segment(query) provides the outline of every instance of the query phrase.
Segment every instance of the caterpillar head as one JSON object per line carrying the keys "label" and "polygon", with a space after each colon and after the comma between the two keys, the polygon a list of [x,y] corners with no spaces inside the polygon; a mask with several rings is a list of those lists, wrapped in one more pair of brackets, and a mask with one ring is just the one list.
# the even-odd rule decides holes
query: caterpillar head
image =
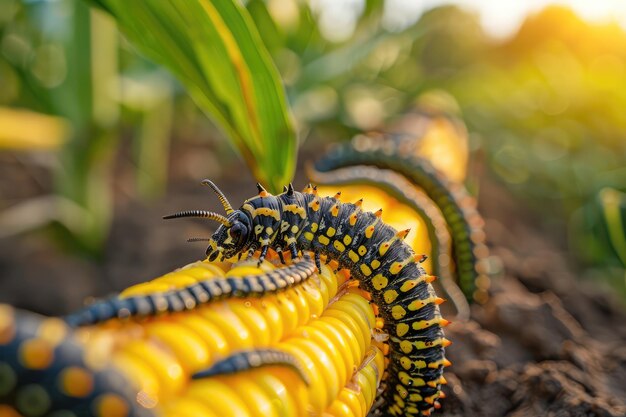
{"label": "caterpillar head", "polygon": [[221,224],[209,240],[209,246],[207,247],[206,254],[209,261],[220,261],[231,258],[244,250],[248,245],[249,239],[251,235],[252,226],[250,218],[243,212],[238,210],[231,213],[226,222]]}
{"label": "caterpillar head", "polygon": [[[247,247],[252,228],[251,220],[245,213],[240,210],[234,210],[222,192],[212,181],[205,179],[202,184],[208,186],[214,191],[224,208],[228,217],[217,213],[201,210],[192,210],[180,212],[163,217],[167,219],[186,217],[198,217],[205,218],[219,222],[221,224],[209,240],[209,245],[205,253],[210,261],[220,261],[231,258],[241,252]],[[207,239],[191,239],[190,241],[202,240],[206,241]]]}

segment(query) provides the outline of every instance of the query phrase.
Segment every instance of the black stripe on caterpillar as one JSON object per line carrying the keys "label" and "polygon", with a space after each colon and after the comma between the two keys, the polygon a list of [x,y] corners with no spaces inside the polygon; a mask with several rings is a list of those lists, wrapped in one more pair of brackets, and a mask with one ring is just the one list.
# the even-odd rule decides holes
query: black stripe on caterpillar
{"label": "black stripe on caterpillar", "polygon": [[305,255],[304,259],[296,260],[291,265],[265,273],[240,277],[213,278],[195,283],[178,289],[166,292],[158,292],[146,295],[123,298],[116,296],[95,303],[65,317],[65,321],[73,327],[96,324],[114,318],[144,317],[167,312],[177,312],[193,309],[200,305],[215,301],[231,298],[259,297],[267,294],[285,290],[301,283],[310,278],[315,271],[315,266],[309,257]]}
{"label": "black stripe on caterpillar", "polygon": [[[416,187],[401,175],[389,170],[383,170],[368,166],[354,166],[326,172],[319,172],[309,167],[308,175],[311,180],[319,184],[328,185],[364,185],[373,186],[380,189],[418,213],[425,222],[432,249],[431,255],[434,260],[433,265],[433,273],[439,277],[438,281],[456,308],[457,313],[452,321],[465,321],[470,317],[469,305],[463,293],[454,281],[454,274],[450,260],[451,237],[445,219],[436,204],[420,189]],[[440,261],[447,258],[446,262]]]}
{"label": "black stripe on caterpillar", "polygon": [[363,165],[372,166],[382,169],[388,169],[398,173],[405,177],[413,184],[420,187],[439,207],[447,223],[452,235],[454,254],[460,287],[468,299],[484,302],[487,297],[486,291],[489,286],[489,279],[486,273],[485,260],[489,253],[485,241],[485,235],[483,229],[484,221],[476,209],[475,200],[462,184],[449,181],[444,175],[436,170],[427,160],[398,151],[398,142],[391,139],[380,139],[382,140],[354,141],[336,146],[332,151],[315,163],[315,169],[320,172],[328,172],[341,168]]}
{"label": "black stripe on caterpillar", "polygon": [[274,366],[276,365],[289,367],[294,370],[303,381],[308,385],[310,381],[300,362],[292,355],[277,349],[266,348],[262,349],[249,350],[237,352],[225,358],[214,363],[210,368],[196,373],[192,375],[192,379],[199,379],[218,375],[231,374],[259,368],[265,366]]}
{"label": "black stripe on caterpillar", "polygon": [[[441,396],[442,372],[447,363],[443,350],[450,342],[444,338],[442,327],[448,323],[441,317],[438,306],[443,300],[435,295],[430,278],[419,265],[414,252],[403,240],[407,233],[396,231],[381,221],[382,210],[376,213],[362,212],[360,203],[342,203],[337,197],[319,197],[314,187],[308,186],[303,193],[295,192],[291,184],[282,195],[273,196],[257,183],[259,195],[245,201],[240,209],[232,211],[227,217],[217,219],[221,224],[210,239],[207,254],[209,261],[232,260],[244,252],[260,250],[260,263],[270,247],[280,252],[285,248],[295,257],[299,251],[314,251],[317,261],[322,254],[338,262],[340,268],[348,268],[364,289],[370,292],[384,320],[384,330],[389,336],[391,362],[385,383],[383,412],[390,415],[418,416],[427,415],[438,406],[437,399]],[[180,217],[195,217],[195,215],[181,215]]]}
{"label": "black stripe on caterpillar", "polygon": [[30,312],[17,310],[5,305],[0,305],[0,404],[15,408],[19,414],[28,417],[51,415],[98,417],[116,415],[115,410],[126,410],[126,417],[154,417],[150,410],[141,407],[135,398],[137,393],[131,389],[129,381],[113,367],[93,364],[86,359],[88,356],[83,347],[75,338],[70,328],[60,319],[42,317]]}

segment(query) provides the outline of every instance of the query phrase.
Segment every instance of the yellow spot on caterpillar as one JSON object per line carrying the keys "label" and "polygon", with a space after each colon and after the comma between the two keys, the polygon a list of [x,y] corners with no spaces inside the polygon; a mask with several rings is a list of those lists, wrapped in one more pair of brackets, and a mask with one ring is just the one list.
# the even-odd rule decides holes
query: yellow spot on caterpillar
{"label": "yellow spot on caterpillar", "polygon": [[396,327],[396,333],[398,337],[401,337],[405,335],[409,330],[409,326],[405,323],[399,323]]}
{"label": "yellow spot on caterpillar", "polygon": [[91,393],[93,388],[93,378],[92,374],[83,368],[75,366],[71,366],[64,369],[59,376],[59,385],[66,396],[77,397],[81,398],[85,397]]}
{"label": "yellow spot on caterpillar", "polygon": [[447,361],[444,357],[444,359],[432,362],[428,364],[428,368],[435,369],[439,368],[439,366],[445,366],[443,362]]}
{"label": "yellow spot on caterpillar", "polygon": [[406,340],[404,340],[400,342],[400,348],[404,353],[408,354],[412,352],[413,347],[412,343]]}
{"label": "yellow spot on caterpillar", "polygon": [[259,197],[264,198],[264,197],[268,197],[271,195],[265,190],[264,190],[259,193]]}
{"label": "yellow spot on caterpillar", "polygon": [[330,211],[332,216],[335,217],[337,217],[339,212],[339,205],[337,204],[335,204],[331,209]]}
{"label": "yellow spot on caterpillar", "polygon": [[405,403],[403,399],[399,396],[398,395],[394,395],[393,398],[395,402],[395,405],[401,409],[404,409],[405,405]]}
{"label": "yellow spot on caterpillar", "polygon": [[349,235],[345,235],[343,239],[344,244],[346,245],[350,245],[351,241],[352,243],[352,239]]}
{"label": "yellow spot on caterpillar", "polygon": [[312,210],[316,212],[319,210],[320,206],[320,202],[317,199],[308,204],[308,205]]}
{"label": "yellow spot on caterpillar", "polygon": [[413,362],[415,363],[414,364],[417,369],[422,369],[426,368],[427,365],[425,361],[423,360],[417,360]]}
{"label": "yellow spot on caterpillar", "polygon": [[314,237],[313,233],[309,232],[305,232],[304,235],[305,239],[310,240],[308,241],[312,241]]}
{"label": "yellow spot on caterpillar", "polygon": [[405,398],[408,396],[408,392],[405,387],[401,386],[403,385],[398,384],[397,386],[396,384],[396,390],[400,396],[400,397],[404,399]]}
{"label": "yellow spot on caterpillar", "polygon": [[116,394],[108,393],[100,396],[95,400],[96,404],[96,415],[99,417],[126,417],[129,412],[129,407],[127,403],[119,396]]}
{"label": "yellow spot on caterpillar", "polygon": [[401,306],[397,305],[397,306],[392,307],[391,312],[393,318],[397,320],[399,320],[403,318],[406,314],[406,310]]}
{"label": "yellow spot on caterpillar", "polygon": [[361,245],[358,249],[358,252],[360,256],[364,256],[367,252],[367,248],[365,246]]}
{"label": "yellow spot on caterpillar", "polygon": [[51,364],[54,357],[53,346],[48,342],[42,339],[30,339],[23,342],[19,348],[19,358],[21,365],[28,369],[35,369],[40,370],[45,369]]}
{"label": "yellow spot on caterpillar", "polygon": [[271,227],[267,227],[266,229],[266,233],[271,236],[271,234],[272,236],[274,232],[272,228]]}
{"label": "yellow spot on caterpillar", "polygon": [[328,237],[321,235],[319,236],[318,237],[318,241],[324,245],[329,245],[330,243],[330,241]]}
{"label": "yellow spot on caterpillar", "polygon": [[391,304],[396,299],[398,295],[397,291],[393,290],[386,290],[383,296],[385,301],[387,304]]}
{"label": "yellow spot on caterpillar", "polygon": [[318,229],[319,226],[318,223],[312,223],[310,228],[313,233],[315,233]]}
{"label": "yellow spot on caterpillar", "polygon": [[264,207],[262,207],[256,209],[255,216],[258,215],[262,215],[270,217],[272,217],[278,221],[279,219],[280,221],[280,215],[278,211],[276,210]]}
{"label": "yellow spot on caterpillar", "polygon": [[354,251],[350,250],[349,253],[349,257],[352,261],[356,263],[360,259],[359,257]]}
{"label": "yellow spot on caterpillar", "polygon": [[373,269],[377,269],[380,265],[380,261],[376,259],[374,259],[371,263],[372,270]]}
{"label": "yellow spot on caterpillar", "polygon": [[326,232],[326,235],[330,237],[333,237],[335,235],[336,231],[333,227],[329,227]]}
{"label": "yellow spot on caterpillar", "polygon": [[394,240],[390,240],[382,243],[379,248],[379,254],[382,256],[387,252],[391,245],[393,241]]}
{"label": "yellow spot on caterpillar", "polygon": [[281,232],[285,232],[289,227],[290,223],[286,221],[282,221],[281,224]]}
{"label": "yellow spot on caterpillar", "polygon": [[420,309],[434,301],[432,297],[427,299],[418,299],[413,301],[408,305],[408,309],[411,311],[415,311]]}
{"label": "yellow spot on caterpillar", "polygon": [[381,208],[373,214],[375,215],[375,216],[379,218],[382,216],[383,209]]}
{"label": "yellow spot on caterpillar", "polygon": [[242,208],[250,213],[251,217],[254,218],[260,215],[273,217],[277,221],[281,221],[279,211],[265,207],[255,209],[251,204],[245,203]]}
{"label": "yellow spot on caterpillar", "polygon": [[390,273],[394,275],[398,274],[411,260],[410,258],[403,261],[399,262],[397,262],[397,261],[392,264],[389,270]]}
{"label": "yellow spot on caterpillar", "polygon": [[350,215],[349,222],[351,226],[354,226],[357,220],[357,215],[358,214],[354,213]]}
{"label": "yellow spot on caterpillar", "polygon": [[406,292],[412,289],[419,284],[422,280],[421,278],[417,278],[419,279],[414,279],[405,281],[400,288],[401,293],[402,292]]}
{"label": "yellow spot on caterpillar", "polygon": [[[409,395],[409,401],[414,402],[422,401],[423,399],[423,397],[422,396],[418,394],[413,393]],[[417,414],[417,413],[418,412],[414,413]]]}
{"label": "yellow spot on caterpillar", "polygon": [[354,203],[354,204],[357,208],[361,208],[361,207],[363,203],[363,199],[361,199]]}
{"label": "yellow spot on caterpillar", "polygon": [[377,290],[380,290],[384,288],[388,285],[388,279],[382,274],[378,274],[372,279],[372,283],[373,287]]}
{"label": "yellow spot on caterpillar", "polygon": [[420,320],[422,321],[417,321],[413,322],[411,327],[415,330],[422,330],[427,328],[430,327],[435,324],[435,320]]}
{"label": "yellow spot on caterpillar", "polygon": [[345,247],[342,243],[338,241],[334,241],[333,244],[334,248],[338,251],[340,252],[344,252],[345,251]]}
{"label": "yellow spot on caterpillar", "polygon": [[360,267],[361,272],[366,276],[370,276],[372,272],[370,268],[366,265],[365,264],[361,264]]}
{"label": "yellow spot on caterpillar", "polygon": [[291,232],[294,234],[296,234],[299,230],[298,226],[297,225],[293,225],[291,228]]}
{"label": "yellow spot on caterpillar", "polygon": [[402,367],[406,370],[408,370],[410,369],[412,365],[412,361],[408,357],[404,356],[400,358],[400,363]]}
{"label": "yellow spot on caterpillar", "polygon": [[262,233],[263,229],[263,225],[256,225],[254,231],[255,231],[255,235],[258,235]]}
{"label": "yellow spot on caterpillar", "polygon": [[285,212],[289,212],[297,215],[304,219],[306,216],[305,209],[302,207],[295,204],[291,204],[287,205],[283,205],[283,211]]}
{"label": "yellow spot on caterpillar", "polygon": [[375,228],[374,226],[370,226],[366,229],[365,234],[366,238],[371,238],[375,230]]}

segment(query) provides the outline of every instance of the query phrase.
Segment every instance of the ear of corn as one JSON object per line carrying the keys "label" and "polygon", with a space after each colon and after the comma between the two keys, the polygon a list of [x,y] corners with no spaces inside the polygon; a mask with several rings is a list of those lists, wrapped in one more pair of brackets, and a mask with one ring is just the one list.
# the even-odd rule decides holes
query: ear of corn
{"label": "ear of corn", "polygon": [[[258,298],[232,299],[210,303],[184,312],[160,315],[144,319],[114,320],[72,331],[59,322],[60,327],[80,349],[83,363],[76,365],[59,356],[35,371],[25,366],[15,354],[9,359],[7,346],[21,347],[39,337],[42,323],[49,319],[38,319],[39,327],[18,339],[15,328],[20,325],[19,315],[8,308],[0,309],[0,350],[3,354],[0,368],[9,366],[16,382],[6,393],[0,392],[0,399],[27,417],[33,415],[11,399],[21,392],[24,374],[48,391],[52,372],[62,373],[67,366],[79,366],[89,378],[106,369],[123,375],[131,389],[100,405],[83,404],[110,392],[93,394],[94,387],[82,387],[89,393],[66,404],[68,410],[77,409],[91,410],[89,415],[220,416],[365,416],[371,408],[385,369],[384,345],[371,337],[381,325],[364,293],[352,282],[344,271],[333,272],[330,265],[322,265],[322,271],[316,277],[283,292]],[[233,277],[275,269],[274,265],[267,261],[258,268],[246,262],[234,266],[196,262],[152,281],[127,288],[119,297],[127,297],[172,290],[199,281],[227,275]],[[290,354],[300,362],[309,381],[309,385],[293,370],[284,366],[267,366],[230,375],[221,375],[200,379],[191,379],[192,375],[239,351],[270,346]],[[67,399],[67,391],[51,395],[50,408],[59,403],[55,398]],[[70,391],[80,390],[81,378],[74,378],[66,389]]]}

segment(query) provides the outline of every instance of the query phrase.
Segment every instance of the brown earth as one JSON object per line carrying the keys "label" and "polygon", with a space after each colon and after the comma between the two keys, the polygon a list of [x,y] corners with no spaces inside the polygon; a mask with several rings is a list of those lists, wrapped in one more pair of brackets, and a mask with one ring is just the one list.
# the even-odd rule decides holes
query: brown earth
{"label": "brown earth", "polygon": [[[481,181],[481,210],[487,221],[486,229],[492,253],[494,269],[504,271],[492,280],[492,298],[483,306],[474,305],[470,322],[455,322],[447,328],[447,337],[453,341],[447,354],[453,365],[446,374],[448,385],[443,409],[434,415],[449,416],[555,416],[626,416],[626,312],[616,297],[593,282],[581,282],[577,277],[579,271],[560,246],[563,239],[545,237],[551,235],[540,228],[534,218],[500,186],[489,182],[486,178]],[[147,280],[198,258],[203,254],[202,244],[185,244],[186,237],[209,236],[210,230],[201,222],[163,222],[160,216],[181,209],[218,207],[215,199],[188,177],[177,180],[166,198],[152,203],[140,203],[130,199],[118,198],[113,228],[101,263],[73,257],[55,245],[42,232],[0,240],[0,301],[49,315],[66,313],[81,306],[87,297],[107,295],[134,283]],[[14,159],[4,156],[0,188],[4,202],[43,192],[50,186],[39,172],[32,173],[25,179],[15,173],[23,168],[21,164],[12,167],[4,163]],[[254,194],[253,182],[246,169],[237,165],[226,171],[233,173],[218,182],[234,203]],[[16,181],[24,183],[24,187],[15,187]],[[301,175],[297,185],[305,183]]]}

